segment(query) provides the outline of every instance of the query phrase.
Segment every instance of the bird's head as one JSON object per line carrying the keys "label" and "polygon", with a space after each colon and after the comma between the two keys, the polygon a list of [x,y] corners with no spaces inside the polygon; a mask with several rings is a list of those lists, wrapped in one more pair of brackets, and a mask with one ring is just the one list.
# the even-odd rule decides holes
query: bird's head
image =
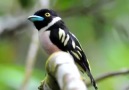
{"label": "bird's head", "polygon": [[35,27],[39,30],[43,28],[47,29],[53,24],[62,19],[57,15],[57,13],[55,11],[47,9],[42,9],[34,13],[34,15],[29,16],[28,19],[34,23]]}

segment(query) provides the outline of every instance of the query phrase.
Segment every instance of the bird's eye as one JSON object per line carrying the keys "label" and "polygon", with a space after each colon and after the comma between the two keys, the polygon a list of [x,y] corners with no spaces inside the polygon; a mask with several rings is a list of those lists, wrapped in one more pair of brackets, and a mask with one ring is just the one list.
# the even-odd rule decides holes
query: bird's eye
{"label": "bird's eye", "polygon": [[47,17],[50,17],[50,13],[45,13],[46,18]]}

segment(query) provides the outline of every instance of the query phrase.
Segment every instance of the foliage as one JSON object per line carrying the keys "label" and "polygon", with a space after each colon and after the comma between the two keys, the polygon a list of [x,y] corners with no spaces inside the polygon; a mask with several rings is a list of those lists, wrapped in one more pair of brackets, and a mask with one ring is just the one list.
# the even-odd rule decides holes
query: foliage
{"label": "foliage", "polygon": [[33,1],[35,0],[18,0],[20,4],[22,7],[23,8],[25,9],[32,8],[35,2]]}

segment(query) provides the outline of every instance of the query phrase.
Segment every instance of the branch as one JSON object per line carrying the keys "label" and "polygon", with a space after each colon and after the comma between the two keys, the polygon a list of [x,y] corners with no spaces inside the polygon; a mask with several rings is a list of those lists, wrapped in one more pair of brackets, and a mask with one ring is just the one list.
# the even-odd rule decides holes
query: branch
{"label": "branch", "polygon": [[23,15],[23,16],[14,17],[10,16],[5,16],[0,18],[0,36],[11,35],[13,33],[17,32],[22,29],[27,27],[28,26],[28,22],[27,21],[26,16]]}
{"label": "branch", "polygon": [[129,90],[129,86],[128,86],[123,90]]}
{"label": "branch", "polygon": [[33,30],[32,39],[31,44],[30,42],[30,46],[28,50],[28,54],[26,60],[26,68],[25,75],[23,80],[22,85],[20,89],[21,90],[27,90],[28,83],[30,79],[33,69],[33,67],[35,63],[36,59],[34,58],[36,58],[39,46],[38,37],[38,32],[37,34],[38,31],[37,30]]}
{"label": "branch", "polygon": [[47,61],[46,63],[46,67],[47,75],[46,77],[39,88],[39,90],[87,90],[87,89],[84,83],[81,78],[80,74],[77,67],[76,66],[73,59],[68,53],[64,52],[60,52],[62,51],[58,52],[57,52],[51,55]]}
{"label": "branch", "polygon": [[[30,79],[33,69],[33,67],[35,63],[36,58],[35,60],[38,50],[39,46],[39,42],[37,41],[39,41],[38,36],[38,31],[37,30],[33,30],[32,39],[31,43],[30,44],[30,48],[29,48],[26,62],[26,70],[24,79],[21,87],[20,90],[27,90],[28,83]],[[49,0],[40,0],[39,3],[40,1],[40,5],[37,6],[41,6],[43,9],[43,7],[46,8],[44,7],[49,8]]]}
{"label": "branch", "polygon": [[[27,17],[23,16],[22,17],[20,20],[19,17],[13,17],[9,16],[11,17],[6,18],[8,17],[3,17],[3,20],[0,19],[0,37],[1,35],[3,36],[7,34],[8,36],[8,34],[12,34],[12,33],[21,29],[21,28],[25,28],[29,25],[28,24],[26,20],[26,18]],[[82,15],[88,15],[86,14],[92,13],[94,16],[94,13],[98,11],[102,5],[112,2],[113,2],[112,0],[108,0],[102,1],[104,0],[100,0],[96,3],[91,5],[92,6],[86,7],[75,7],[62,11],[57,10],[57,12],[59,12],[63,18],[76,15],[80,15],[84,14]],[[47,5],[49,2],[49,0],[40,0],[40,3],[42,7],[50,8],[49,7],[49,5]],[[41,8],[40,5],[37,5],[38,9]],[[29,14],[27,12],[27,15],[26,16]],[[8,18],[7,19],[7,20],[4,19]]]}
{"label": "branch", "polygon": [[[100,76],[95,79],[96,82],[99,82],[108,78],[115,77],[116,76],[125,75],[129,74],[129,69],[122,69],[122,70],[108,73],[104,74]],[[90,85],[91,87],[91,83],[87,83],[88,88]]]}

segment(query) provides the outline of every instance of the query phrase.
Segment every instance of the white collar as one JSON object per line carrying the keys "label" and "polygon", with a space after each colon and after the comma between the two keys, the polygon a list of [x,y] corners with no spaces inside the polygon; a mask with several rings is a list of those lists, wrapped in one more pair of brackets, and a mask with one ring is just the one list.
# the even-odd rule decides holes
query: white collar
{"label": "white collar", "polygon": [[46,26],[45,27],[41,28],[42,29],[38,31],[42,31],[41,32],[46,30],[57,22],[61,20],[61,18],[60,17],[57,17],[53,18],[53,20]]}

